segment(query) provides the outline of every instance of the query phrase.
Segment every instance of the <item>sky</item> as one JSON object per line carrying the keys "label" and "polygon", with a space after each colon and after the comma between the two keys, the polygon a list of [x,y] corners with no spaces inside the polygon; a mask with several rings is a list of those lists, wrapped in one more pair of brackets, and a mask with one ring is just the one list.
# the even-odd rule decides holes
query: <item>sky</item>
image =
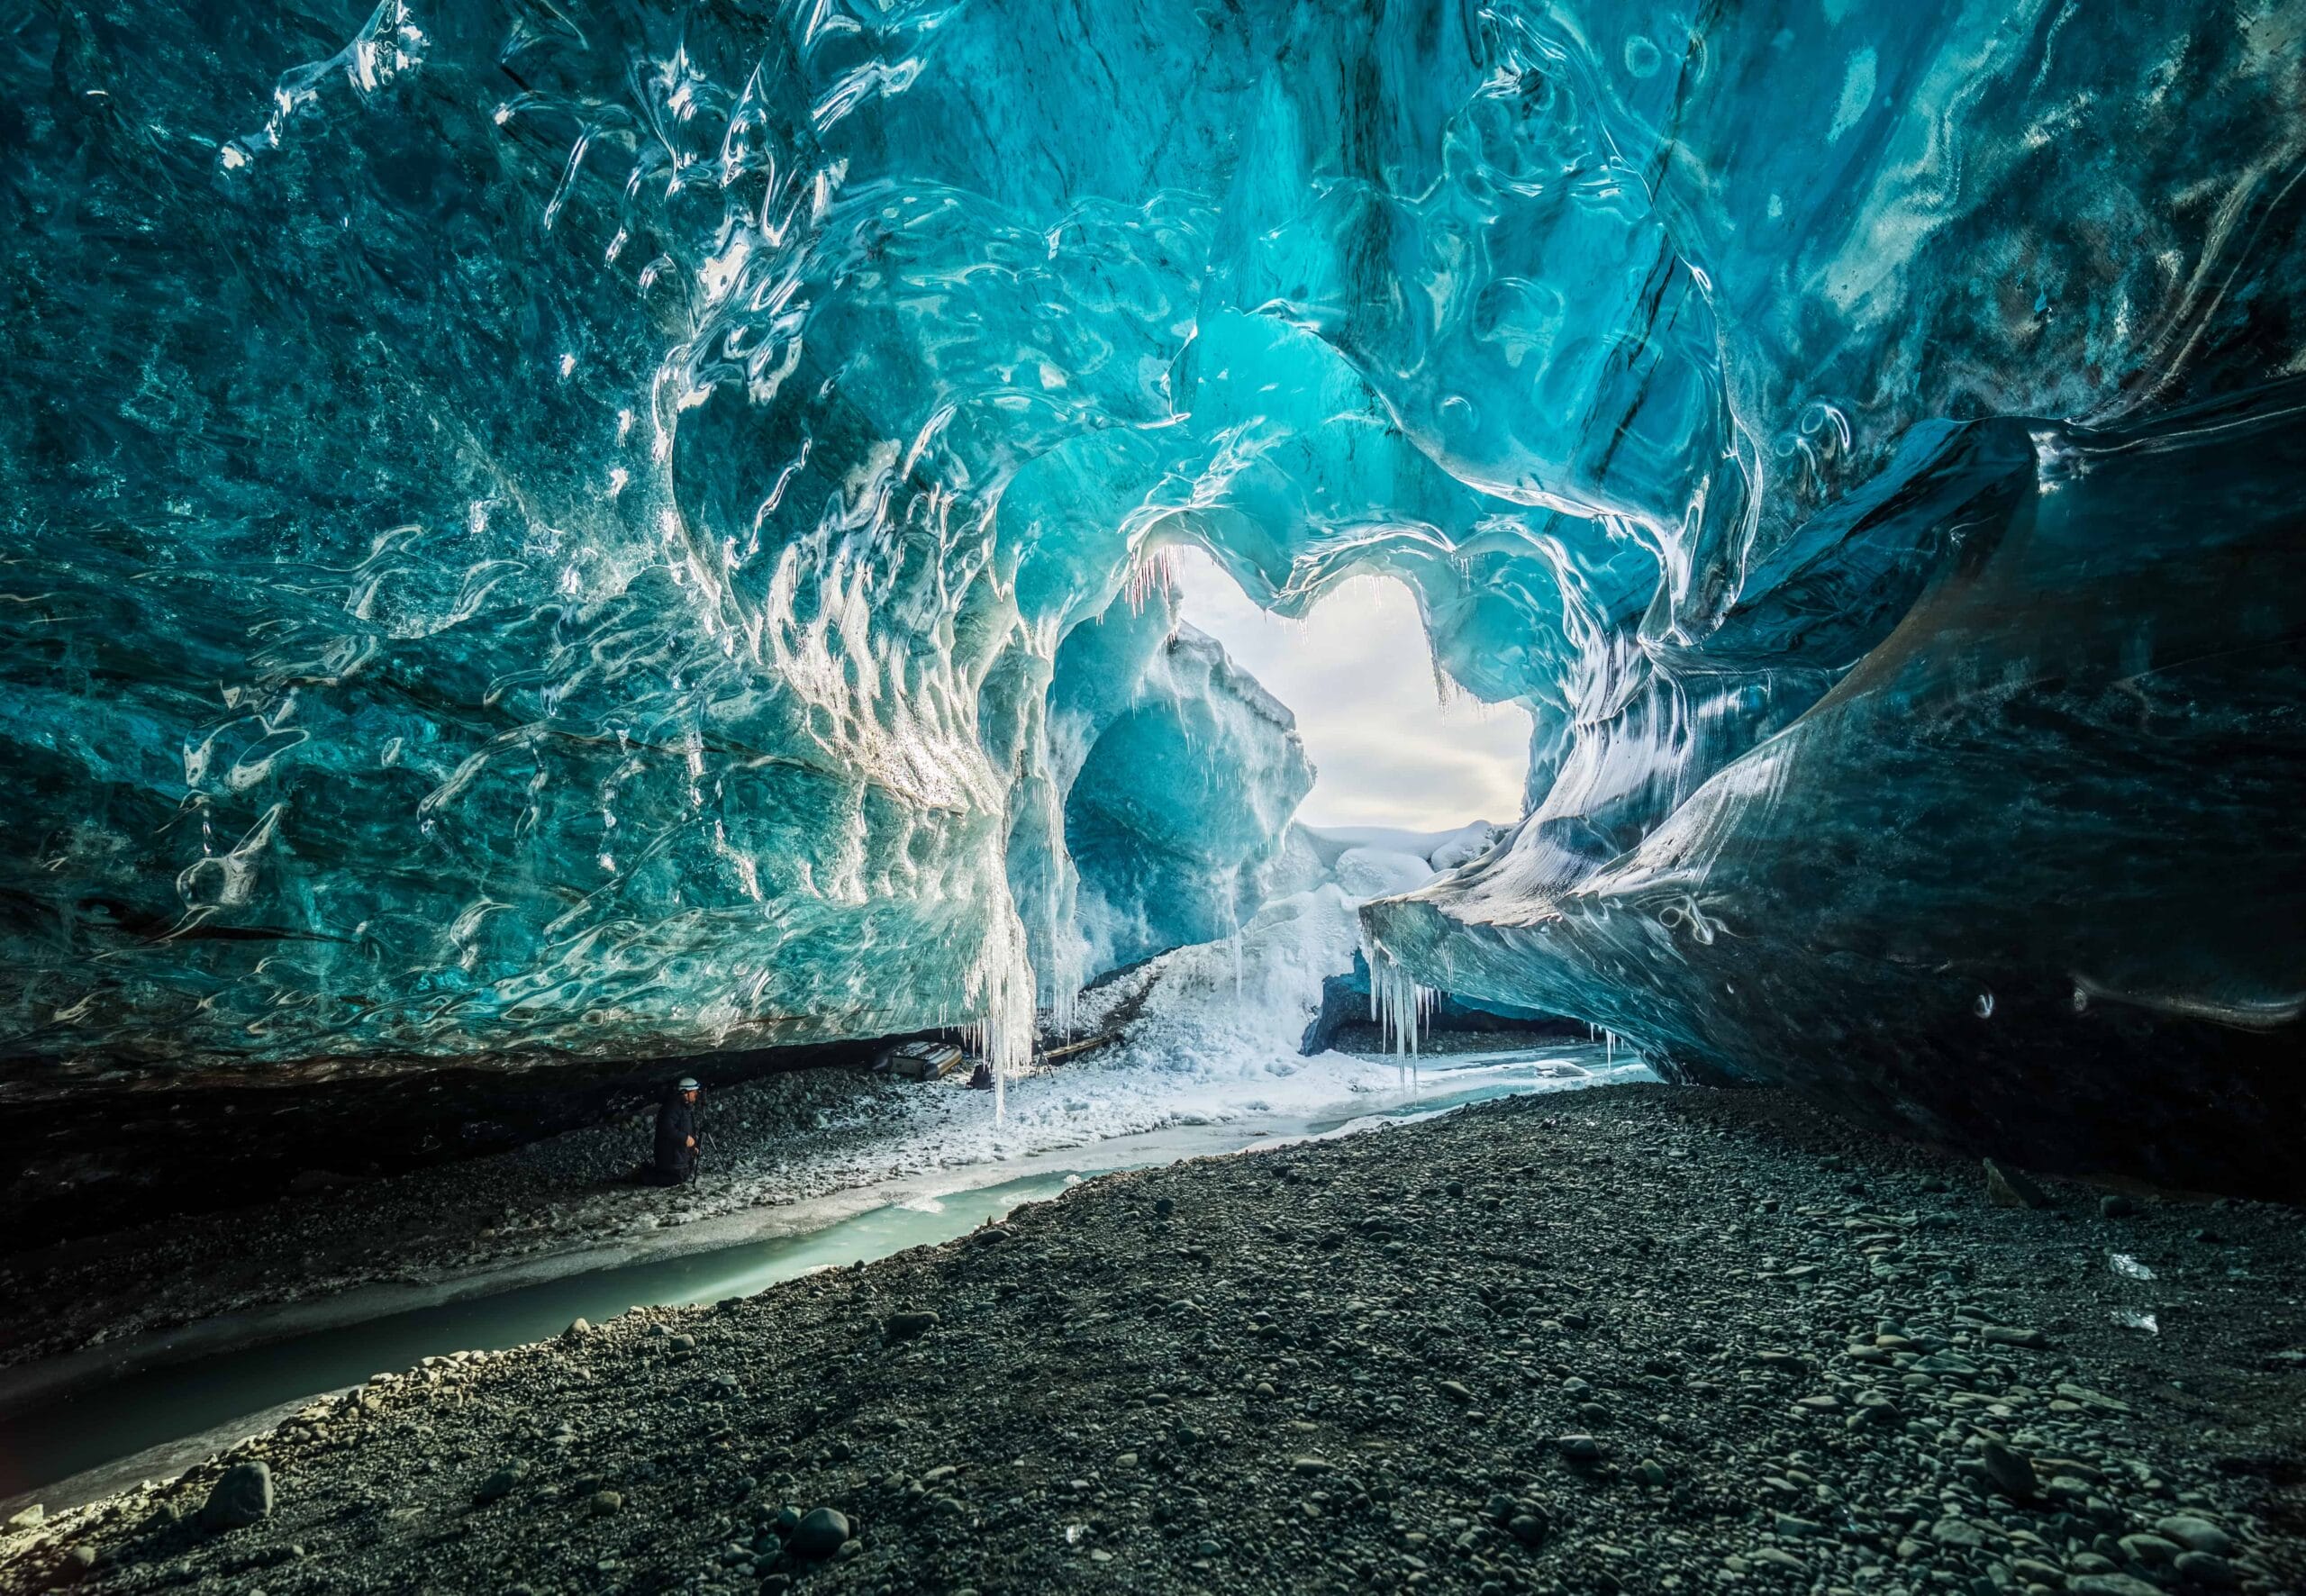
{"label": "sky", "polygon": [[1475,820],[1506,823],[1518,819],[1531,721],[1519,705],[1484,705],[1459,692],[1441,701],[1415,599],[1394,579],[1361,576],[1334,590],[1302,621],[1277,619],[1257,607],[1203,552],[1180,549],[1174,568],[1185,620],[1219,639],[1232,657],[1292,710],[1319,776],[1297,819],[1316,827],[1393,826],[1421,830],[1453,829]]}

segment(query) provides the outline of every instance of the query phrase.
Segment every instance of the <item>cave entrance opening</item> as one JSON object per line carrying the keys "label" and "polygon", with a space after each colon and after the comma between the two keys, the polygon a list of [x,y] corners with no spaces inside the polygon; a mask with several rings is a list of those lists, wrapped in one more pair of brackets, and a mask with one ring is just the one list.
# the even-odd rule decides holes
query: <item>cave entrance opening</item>
{"label": "cave entrance opening", "polygon": [[1352,576],[1323,594],[1302,621],[1279,617],[1259,607],[1211,557],[1195,546],[1175,549],[1168,564],[1184,620],[1213,638],[1272,694],[1292,710],[1317,777],[1296,818],[1312,830],[1333,832],[1381,829],[1419,833],[1455,830],[1476,821],[1510,825],[1521,816],[1531,730],[1530,714],[1518,703],[1484,704],[1452,682],[1436,667],[1413,593],[1397,578],[1366,572]]}

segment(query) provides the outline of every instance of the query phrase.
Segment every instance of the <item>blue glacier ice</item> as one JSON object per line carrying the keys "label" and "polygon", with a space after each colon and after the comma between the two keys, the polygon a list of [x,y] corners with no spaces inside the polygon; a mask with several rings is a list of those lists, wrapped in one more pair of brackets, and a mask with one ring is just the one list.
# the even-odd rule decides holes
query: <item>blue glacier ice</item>
{"label": "blue glacier ice", "polygon": [[1380,991],[1429,988],[1603,1024],[1672,1072],[1794,1084],[1871,1117],[2056,1164],[2295,1192],[2275,1131],[2305,1114],[2306,864],[2293,818],[2301,772],[2301,286],[2306,280],[2306,5],[1808,1],[1702,7],[1576,0],[1167,0],[312,5],[123,3],[25,14],[0,41],[6,553],[0,564],[0,1055],[7,1092],[257,1069],[283,1081],[471,1058],[670,1054],[972,1023],[1006,1061],[1097,972],[1234,929],[1257,913],[1311,773],[1285,710],[1172,613],[1163,549],[1197,543],[1268,608],[1300,614],[1357,572],[1406,582],[1455,683],[1534,714],[1527,816],[1497,848],[1362,915]]}

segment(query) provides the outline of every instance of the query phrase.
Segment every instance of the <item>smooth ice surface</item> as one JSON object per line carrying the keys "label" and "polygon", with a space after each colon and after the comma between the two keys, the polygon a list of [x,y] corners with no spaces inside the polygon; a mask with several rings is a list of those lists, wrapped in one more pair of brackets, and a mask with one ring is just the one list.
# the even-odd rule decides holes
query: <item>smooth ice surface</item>
{"label": "smooth ice surface", "polygon": [[1005,1056],[1098,965],[1255,916],[1307,773],[1271,700],[1167,617],[1166,547],[1197,543],[1260,605],[1294,616],[1358,574],[1407,584],[1448,677],[1533,717],[1524,818],[1511,841],[1365,919],[1385,991],[1435,986],[1595,1020],[1678,1069],[1793,1081],[1928,1129],[2224,1183],[2294,1186],[2268,1135],[2301,1111],[2299,471],[2306,22],[2300,5],[1755,3],[1700,13],[1652,4],[929,0],[749,8],[182,5],[39,11],[0,50],[9,558],[0,571],[3,995],[19,1081],[154,1064],[340,1066],[501,1049],[681,1049],[973,1020]]}

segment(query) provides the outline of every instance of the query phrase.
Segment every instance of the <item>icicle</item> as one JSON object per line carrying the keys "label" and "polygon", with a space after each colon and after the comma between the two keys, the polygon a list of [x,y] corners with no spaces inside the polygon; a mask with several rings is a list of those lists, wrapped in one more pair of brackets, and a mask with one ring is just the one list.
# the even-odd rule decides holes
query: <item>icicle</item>
{"label": "icicle", "polygon": [[1130,568],[1123,595],[1132,614],[1141,613],[1147,603],[1158,594],[1166,600],[1176,592],[1176,559],[1177,545],[1165,544],[1149,550],[1141,550]]}
{"label": "icicle", "polygon": [[1439,1001],[1439,991],[1418,984],[1393,959],[1383,945],[1365,936],[1364,952],[1370,974],[1372,1014],[1388,1047],[1403,1059],[1403,1075],[1413,1079],[1413,1060],[1419,1054],[1421,1036]]}
{"label": "icicle", "polygon": [[1005,1084],[1009,1074],[1030,1061],[1035,1029],[1037,979],[1029,959],[1023,925],[1012,907],[997,915],[966,988],[982,1017],[964,1029],[966,1037],[989,1065],[993,1079],[996,1125],[1005,1123]]}

